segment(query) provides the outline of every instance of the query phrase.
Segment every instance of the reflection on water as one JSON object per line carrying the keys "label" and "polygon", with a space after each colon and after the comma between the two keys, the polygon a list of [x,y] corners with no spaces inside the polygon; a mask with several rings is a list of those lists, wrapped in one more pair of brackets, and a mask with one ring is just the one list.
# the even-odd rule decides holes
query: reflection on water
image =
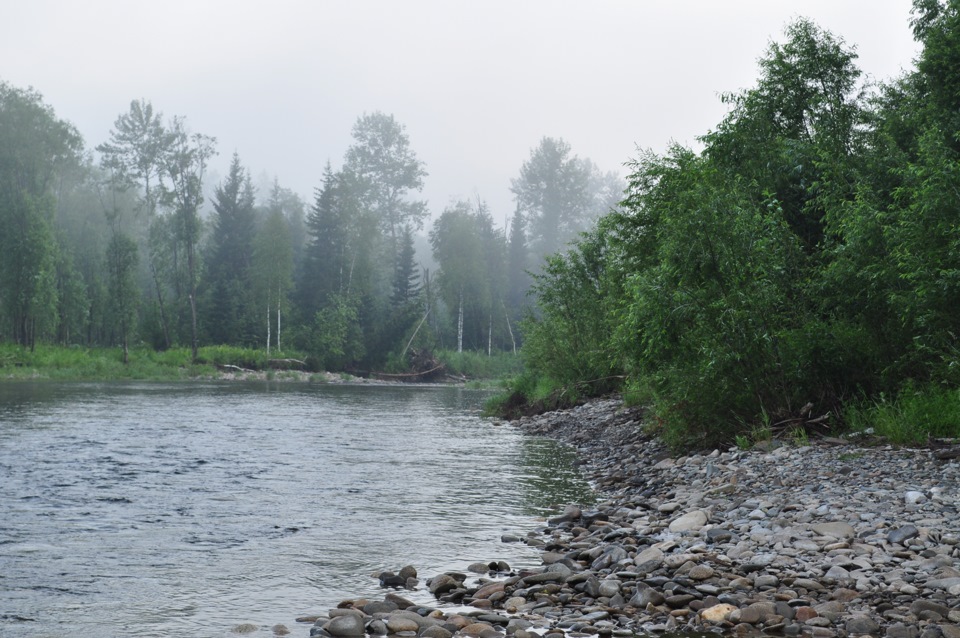
{"label": "reflection on water", "polygon": [[575,466],[575,454],[572,448],[559,445],[553,440],[535,437],[521,439],[520,469],[521,473],[519,478],[525,513],[538,516],[547,516],[571,503],[585,505],[593,503],[595,496]]}
{"label": "reflection on water", "polygon": [[[324,611],[346,596],[382,596],[372,572],[414,564],[423,576],[498,558],[519,566],[537,564],[537,553],[524,545],[500,543],[501,533],[524,533],[554,505],[589,499],[587,485],[571,467],[569,452],[549,440],[525,438],[510,427],[496,427],[473,415],[484,394],[458,388],[359,386],[212,382],[195,384],[100,384],[0,383],[0,636],[222,636],[238,623],[284,624],[303,637],[309,628],[292,623],[296,616]],[[425,603],[431,599],[422,589],[410,596]]]}

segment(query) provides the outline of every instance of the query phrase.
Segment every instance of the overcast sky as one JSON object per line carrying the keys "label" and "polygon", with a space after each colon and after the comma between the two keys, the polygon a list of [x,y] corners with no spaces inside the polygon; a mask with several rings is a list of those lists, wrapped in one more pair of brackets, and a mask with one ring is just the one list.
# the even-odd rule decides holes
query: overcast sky
{"label": "overcast sky", "polygon": [[758,75],[757,61],[793,18],[808,17],[858,49],[860,69],[876,80],[888,80],[911,68],[918,49],[910,36],[910,0],[586,0],[578,2],[535,0],[262,1],[236,0],[0,0],[0,80],[40,91],[59,116],[76,124],[91,149],[105,140],[117,116],[128,110],[131,99],[145,98],[167,116],[184,115],[191,130],[217,137],[219,154],[215,166],[222,176],[234,150],[256,178],[265,173],[311,201],[326,161],[339,167],[359,115],[381,110],[405,125],[413,148],[430,172],[423,193],[435,215],[453,199],[479,196],[489,202],[498,221],[513,211],[510,182],[542,136],[561,137],[604,170],[621,170],[639,147],[663,151],[672,140],[689,145],[719,122],[725,111],[718,94],[752,87]]}

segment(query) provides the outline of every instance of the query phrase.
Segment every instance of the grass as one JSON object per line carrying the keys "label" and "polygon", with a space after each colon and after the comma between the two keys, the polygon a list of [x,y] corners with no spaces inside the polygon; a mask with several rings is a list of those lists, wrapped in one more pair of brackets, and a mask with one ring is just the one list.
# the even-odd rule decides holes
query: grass
{"label": "grass", "polygon": [[515,376],[508,377],[501,381],[502,391],[496,394],[485,403],[483,411],[486,415],[512,418],[524,414],[533,414],[571,406],[577,404],[581,397],[575,388],[563,387],[547,377],[535,375],[527,371]]}
{"label": "grass", "polygon": [[491,355],[481,352],[464,351],[459,353],[449,350],[442,350],[434,353],[437,359],[444,363],[449,373],[471,379],[502,379],[519,374],[523,369],[523,362],[519,356],[509,352],[498,352]]}
{"label": "grass", "polygon": [[[161,351],[144,348],[130,349],[128,365],[123,363],[121,348],[89,348],[77,346],[63,346],[39,345],[33,350],[10,344],[0,344],[0,379],[37,379],[86,381],[123,379],[142,380],[173,380],[214,377],[218,375],[217,365],[233,365],[247,369],[265,369],[269,359],[281,356],[274,354],[267,358],[265,351],[223,346],[204,347],[199,350],[197,361],[193,363],[189,348],[177,348]],[[288,354],[283,357],[302,358],[294,354]]]}
{"label": "grass", "polygon": [[898,445],[923,445],[936,438],[960,438],[960,390],[936,386],[918,387],[908,386],[893,399],[882,396],[872,401],[863,401],[849,405],[844,415],[850,431],[872,433]]}

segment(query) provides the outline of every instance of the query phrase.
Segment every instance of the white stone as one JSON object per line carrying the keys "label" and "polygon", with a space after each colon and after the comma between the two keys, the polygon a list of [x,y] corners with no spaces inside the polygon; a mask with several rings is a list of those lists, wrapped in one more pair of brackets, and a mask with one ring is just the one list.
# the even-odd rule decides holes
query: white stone
{"label": "white stone", "polygon": [[813,525],[812,529],[816,533],[823,536],[830,536],[836,538],[849,538],[855,536],[855,531],[853,527],[847,523],[841,522],[830,522]]}
{"label": "white stone", "polygon": [[701,529],[707,523],[708,519],[707,514],[700,510],[695,510],[682,515],[671,522],[669,526],[669,531],[673,532],[694,531]]}
{"label": "white stone", "polygon": [[700,617],[705,621],[715,623],[719,623],[725,621],[734,611],[738,611],[737,607],[730,604],[723,603],[700,610]]}
{"label": "white stone", "polygon": [[927,500],[925,495],[921,492],[912,490],[906,492],[904,496],[904,500],[906,504],[919,504],[924,502]]}

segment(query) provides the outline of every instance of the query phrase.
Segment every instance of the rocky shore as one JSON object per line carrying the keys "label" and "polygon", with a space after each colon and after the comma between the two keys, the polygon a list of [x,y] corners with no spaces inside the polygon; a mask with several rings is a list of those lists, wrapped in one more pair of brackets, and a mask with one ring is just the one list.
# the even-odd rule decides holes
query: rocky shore
{"label": "rocky shore", "polygon": [[[432,575],[424,584],[438,601],[435,606],[418,605],[393,588],[380,600],[346,600],[325,617],[299,619],[314,623],[310,635],[342,637],[391,634],[429,638],[449,638],[454,635],[527,638],[547,634],[622,636],[668,632],[718,632],[744,636],[763,634],[825,638],[866,635],[894,638],[960,638],[960,464],[952,454],[825,438],[803,446],[789,442],[745,450],[734,448],[676,457],[641,428],[642,412],[612,399],[513,422],[523,432],[563,439],[577,448],[583,469],[603,501],[588,508],[572,505],[523,538],[504,536],[504,542],[524,542],[541,548],[543,567],[516,572],[503,562],[473,564],[463,572]],[[381,574],[385,587],[422,587],[412,567],[403,574]]]}

